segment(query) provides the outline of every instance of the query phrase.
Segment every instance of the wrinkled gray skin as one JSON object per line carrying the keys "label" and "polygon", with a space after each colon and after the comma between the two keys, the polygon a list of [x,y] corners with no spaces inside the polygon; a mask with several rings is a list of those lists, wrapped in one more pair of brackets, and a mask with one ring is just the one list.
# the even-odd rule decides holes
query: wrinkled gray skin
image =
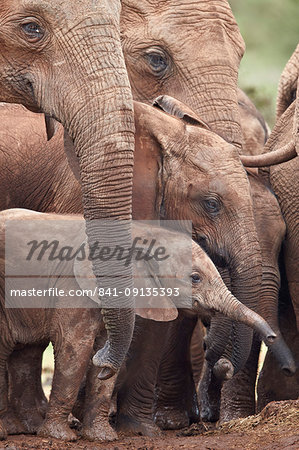
{"label": "wrinkled gray skin", "polygon": [[[97,2],[90,0],[75,0],[70,3],[57,0],[2,0],[0,8],[0,101],[22,104],[36,112],[47,113],[48,137],[52,135],[53,128],[52,117],[62,123],[74,143],[73,155],[77,156],[80,169],[84,215],[87,220],[87,232],[90,242],[96,239],[100,226],[94,219],[131,219],[134,136],[132,96],[120,43],[120,13],[121,5],[119,0],[104,0]],[[120,321],[116,310],[103,310],[107,320],[108,340],[103,356],[102,366],[106,376],[119,368],[129,347],[134,325],[133,300],[129,297],[122,299],[123,313]],[[127,229],[123,231],[123,242],[130,242],[129,224]],[[132,286],[130,266],[124,283]],[[93,270],[101,272],[98,261]],[[101,240],[106,239],[106,233],[101,232]],[[116,198],[115,189],[122,193]],[[114,162],[111,168],[111,157]]]}
{"label": "wrinkled gray skin", "polygon": [[[248,174],[251,188],[256,224],[262,251],[263,275],[261,293],[260,312],[269,322],[279,335],[276,345],[280,347],[280,353],[284,355],[283,359],[272,357],[274,366],[276,364],[278,372],[282,370],[287,374],[293,374],[295,370],[294,360],[280,333],[278,325],[278,295],[280,283],[280,276],[278,266],[278,255],[285,232],[285,225],[277,201],[256,171],[249,170]],[[226,381],[222,393],[221,413],[220,411],[222,381],[212,373],[212,368],[206,365],[199,388],[200,410],[201,418],[210,421],[218,421],[220,414],[222,421],[243,417],[255,413],[255,387],[258,357],[260,345],[255,336],[250,357],[244,368],[231,381]],[[191,363],[188,354],[188,347],[190,340],[190,336],[187,332],[187,327],[192,330],[194,326],[189,323],[185,326],[178,325],[181,336],[171,348],[177,355],[170,357],[170,361],[165,358],[164,367],[161,377],[164,384],[158,388],[161,393],[156,418],[159,425],[163,428],[176,428],[180,425],[188,425],[188,416],[186,417],[186,409],[179,407],[186,401],[183,393],[192,382],[188,368]],[[268,128],[263,118],[249,99],[240,90],[240,98],[239,102],[244,140],[243,153],[250,155],[258,154],[262,149],[268,137]],[[199,346],[198,329],[196,339],[192,341],[191,352],[193,376],[198,384],[203,362],[203,351]],[[227,364],[227,360],[223,360],[224,377],[231,376],[232,370],[231,364]],[[214,344],[215,334],[219,333],[222,326],[221,322],[215,326],[214,336],[212,329],[208,340]],[[229,274],[221,269],[221,274],[229,287],[230,279]],[[195,416],[190,407],[190,420],[194,420]],[[176,365],[175,360],[184,360],[184,364]],[[169,412],[173,409],[173,419]]]}
{"label": "wrinkled gray skin", "polygon": [[[10,296],[10,289],[16,289],[15,279],[8,276],[15,267],[15,261],[26,263],[28,252],[27,235],[24,231],[26,221],[30,219],[30,236],[34,236],[39,243],[43,238],[50,242],[56,239],[62,245],[72,245],[73,249],[78,249],[85,240],[83,217],[40,213],[19,209],[12,209],[0,212],[1,248],[1,295],[0,383],[0,403],[4,411],[8,401],[8,390],[6,374],[6,362],[15,347],[28,344],[45,344],[51,340],[54,348],[55,364],[52,389],[45,419],[37,431],[38,435],[72,441],[76,439],[76,435],[68,426],[67,420],[77,395],[81,381],[87,369],[96,335],[99,329],[100,313],[98,306],[87,297],[50,296],[50,308],[33,308],[15,307],[24,304],[24,297]],[[137,285],[151,288],[179,288],[179,305],[184,308],[201,308],[218,311],[235,320],[239,320],[255,329],[268,343],[275,338],[275,334],[264,320],[235,299],[225,286],[215,266],[199,245],[186,236],[163,228],[139,224],[132,226],[133,236],[141,238],[139,247],[143,248],[144,253],[148,252],[148,245],[143,246],[143,242],[156,242],[150,253],[151,259],[135,260],[134,265],[134,277]],[[44,289],[56,288],[58,293],[60,289],[66,293],[71,290],[96,288],[96,279],[91,284],[92,266],[88,259],[67,261],[59,258],[44,258],[41,263],[37,258],[31,265],[35,270],[43,264],[47,269],[48,278],[43,280],[39,288]],[[163,321],[166,313],[171,315],[167,320],[173,319],[172,311],[176,312],[176,296],[159,295],[158,299],[154,296],[149,296],[145,305],[140,305],[135,311],[149,318],[155,317]],[[9,234],[10,242],[19,242],[18,246],[9,246],[9,257],[5,250],[5,231],[7,220],[17,220],[18,228]],[[156,249],[165,248],[167,257],[162,260],[154,260]],[[116,438],[115,432],[105,429],[103,439],[108,440]],[[22,281],[22,289],[28,289],[32,283],[29,278]],[[4,425],[0,422],[3,438],[5,434]],[[92,358],[97,363],[98,353]],[[155,308],[168,308],[160,310],[160,315]],[[14,306],[6,309],[5,304]],[[63,223],[56,221],[63,218]],[[68,227],[64,221],[70,222]]]}
{"label": "wrinkled gray skin", "polygon": [[158,0],[123,0],[121,15],[121,37],[123,50],[134,99],[150,104],[157,96],[166,94],[174,97],[187,105],[218,134],[228,141],[240,147],[242,140],[237,94],[237,84],[239,64],[245,49],[245,45],[237,24],[227,0],[201,0],[194,2],[187,0],[166,0],[162,2]]}
{"label": "wrinkled gray skin", "polygon": [[[276,367],[276,373],[283,369],[286,373],[293,374],[296,369],[294,361],[280,333],[278,323],[278,296],[280,284],[280,275],[278,265],[278,256],[285,233],[285,226],[277,200],[268,188],[256,174],[248,172],[251,187],[256,223],[262,252],[263,270],[263,277],[261,293],[260,314],[267,319],[278,335],[277,341],[284,358],[277,361],[272,355],[272,365]],[[230,380],[225,382],[222,389],[223,381],[217,379],[206,362],[198,390],[201,419],[208,421],[217,421],[220,416],[221,421],[225,421],[254,414],[256,410],[255,401],[255,388],[260,342],[255,335],[250,357],[243,369]],[[187,322],[184,328],[181,323],[180,334],[177,344],[172,346],[176,349],[176,359],[180,361],[185,357],[185,363],[181,372],[177,364],[165,361],[165,372],[170,374],[177,373],[171,387],[169,384],[169,378],[164,379],[164,384],[160,385],[162,401],[168,397],[168,402],[176,410],[171,421],[169,412],[163,416],[160,409],[156,417],[159,425],[165,428],[176,428],[179,422],[183,423],[184,410],[179,420],[178,405],[184,401],[184,396],[182,392],[182,386],[190,386],[188,379],[189,375],[185,368],[191,363],[188,354],[188,344],[190,340],[190,334],[185,337],[185,346],[183,342],[188,327],[193,329]],[[199,381],[200,370],[197,364],[203,364],[198,347],[200,340],[196,339],[191,348],[191,358],[195,352],[200,363],[193,361],[192,366],[195,381]],[[221,271],[227,285],[230,283],[229,276]],[[207,339],[213,343],[212,331],[211,329]],[[187,424],[187,417],[184,424]],[[216,334],[219,329],[215,329]]]}
{"label": "wrinkled gray skin", "polygon": [[[227,140],[240,147],[244,139],[255,152],[262,150],[259,140],[257,146],[252,145],[258,141],[254,137],[255,132],[260,133],[260,123],[264,120],[258,115],[243,129],[244,108],[249,107],[244,94],[237,87],[237,76],[240,59],[244,50],[244,43],[227,1],[209,1],[203,0],[195,3],[188,0],[181,0],[161,2],[151,1],[125,0],[121,15],[121,37],[125,59],[134,99],[151,103],[157,95],[164,94],[172,95],[186,104],[215,131]],[[234,355],[236,370],[244,364],[249,354],[249,345],[250,339],[241,327],[238,331],[237,347],[245,348],[246,344],[248,350]],[[217,353],[212,349],[214,361],[221,355],[221,347]],[[233,278],[232,283],[233,290],[237,283]],[[169,406],[166,402],[165,409],[169,412]],[[227,322],[225,334],[230,326]],[[239,298],[239,292],[232,291]],[[251,132],[244,136],[248,128]],[[177,405],[183,405],[178,399]],[[222,329],[225,325],[221,320]]]}
{"label": "wrinkled gray skin", "polygon": [[283,272],[282,277],[282,288],[280,292],[279,319],[279,325],[283,336],[287,344],[292,350],[297,366],[297,371],[294,377],[288,378],[284,377],[279,371],[271,353],[267,353],[262,369],[260,373],[257,385],[257,412],[260,412],[269,402],[274,401],[297,399],[299,394],[299,335],[296,323],[296,319],[288,290],[287,281]]}
{"label": "wrinkled gray skin", "polygon": [[[280,334],[278,327],[278,301],[280,282],[280,275],[278,265],[279,250],[285,235],[285,226],[280,207],[277,201],[268,188],[268,177],[263,174],[258,176],[249,170],[249,177],[253,198],[256,222],[262,252],[263,266],[263,278],[261,294],[260,312],[263,317],[268,319],[275,330]],[[245,366],[233,379],[225,382],[222,392],[221,412],[220,417],[222,421],[230,420],[252,414],[256,412],[255,392],[256,374],[260,344],[254,339],[250,357]],[[248,136],[247,145],[243,147],[242,153],[249,155],[259,154],[267,138],[267,128],[260,115],[253,106],[245,101],[246,106],[243,110],[242,119],[244,136]],[[287,350],[284,354],[286,357],[285,361],[280,360],[278,366],[277,361],[270,351],[265,359],[270,361],[271,371],[275,366],[275,375],[279,374],[280,386],[296,384],[298,375],[287,379],[285,375],[292,375],[296,371],[297,351],[288,334],[284,329],[282,334],[294,356],[287,357]],[[209,388],[211,392],[208,398],[206,386],[210,376],[208,370],[203,377],[202,384],[200,391],[201,402],[204,407],[201,413],[204,418],[217,420],[219,416],[220,398],[220,391],[222,384],[218,382],[212,373],[212,377],[217,389]],[[268,376],[269,380],[263,374],[263,383],[266,393],[262,396],[270,398],[268,393],[272,388],[272,375]],[[282,349],[286,344],[280,336],[277,341]],[[286,320],[282,320],[279,324],[285,324]],[[294,161],[285,164],[294,165]],[[277,169],[272,166],[271,171]],[[258,400],[260,406],[262,401]]]}
{"label": "wrinkled gray skin", "polygon": [[[299,364],[298,346],[299,312],[299,235],[298,214],[299,202],[298,198],[299,182],[298,174],[299,168],[299,156],[294,159],[273,167],[262,169],[263,176],[268,177],[272,188],[276,195],[286,224],[286,238],[283,248],[283,262],[285,274],[281,299],[282,305],[281,321],[282,333],[296,357],[297,365]],[[299,45],[298,45],[286,66],[281,77],[278,90],[276,122],[266,146],[265,151],[270,155],[285,145],[294,142],[297,154],[299,151],[299,105],[298,94],[299,72]],[[296,376],[289,380],[285,380],[283,376],[273,371],[273,356],[269,354],[266,358],[258,388],[260,408],[272,400],[298,398],[299,371],[297,370]],[[284,306],[287,302],[290,295],[292,305]],[[273,379],[276,374],[277,378]]]}
{"label": "wrinkled gray skin", "polygon": [[[164,217],[177,219],[184,218],[192,219],[194,226],[194,237],[205,242],[205,246],[216,259],[226,259],[242,280],[246,285],[245,293],[252,299],[257,296],[260,281],[259,256],[259,246],[255,234],[250,195],[246,173],[240,165],[238,155],[235,149],[220,138],[203,128],[199,119],[192,113],[194,126],[188,124],[191,116],[186,113],[183,121],[148,107],[139,105],[138,115],[136,112],[137,142],[135,158],[134,217],[139,219],[144,218],[159,218],[162,212]],[[30,124],[28,128],[30,147],[24,139],[26,129],[20,117],[17,123],[20,131],[20,136],[14,128],[12,136],[8,133],[9,119],[5,125],[5,114],[2,123],[6,130],[3,145],[13,146],[17,139],[20,143],[18,153],[4,152],[5,158],[13,154],[13,160],[3,160],[3,166],[12,168],[4,172],[8,178],[1,188],[2,207],[19,206],[47,211],[81,212],[79,186],[66,164],[61,145],[61,131],[46,145],[47,161],[37,158],[35,149],[43,145],[44,136],[39,123],[29,120]],[[220,218],[212,217],[205,199],[214,192],[213,198],[220,196],[223,203]],[[35,180],[29,165],[23,166],[24,158],[17,159],[22,148],[27,160],[32,160],[39,177]],[[229,248],[237,234],[244,244],[242,250],[251,254],[241,258],[240,248]],[[69,176],[69,185],[61,184],[61,179],[66,180]],[[7,181],[11,186],[9,198],[7,194]],[[148,146],[146,159],[142,152]],[[124,410],[129,398],[123,400]],[[144,183],[144,178],[148,176],[148,183]],[[34,138],[30,133],[35,130]],[[178,172],[177,167],[184,168]],[[200,171],[201,179],[197,178]],[[252,265],[249,271],[248,263]],[[186,160],[185,155],[190,155]],[[213,181],[217,176],[217,182]]]}
{"label": "wrinkled gray skin", "polygon": [[[121,23],[123,48],[134,97],[149,102],[158,94],[166,93],[175,95],[190,105],[211,128],[219,133],[227,140],[240,146],[242,141],[239,123],[239,116],[237,98],[237,76],[239,63],[244,50],[244,43],[227,1],[199,2],[196,6],[184,0],[164,4],[162,10],[160,4],[152,2],[143,2],[127,1],[122,3]],[[161,67],[157,67],[157,53],[158,55],[158,66],[167,63],[161,74]],[[183,39],[177,39],[179,33],[183,33]],[[249,342],[248,336],[242,340]],[[199,38],[202,45],[197,45]],[[214,51],[209,51],[212,44]]]}
{"label": "wrinkled gray skin", "polygon": [[[189,106],[210,128],[229,142],[233,143],[239,147],[248,136],[242,136],[242,119],[243,105],[248,106],[245,94],[237,88],[237,79],[239,63],[244,51],[244,43],[228,2],[214,0],[210,2],[202,0],[195,4],[187,0],[166,1],[162,5],[156,1],[145,1],[141,3],[135,0],[125,0],[123,4],[121,16],[121,36],[123,49],[134,100],[150,103],[159,95],[164,94],[172,96]],[[246,347],[248,356],[250,338],[244,331],[240,330],[240,345]],[[239,363],[240,367],[247,358],[244,350],[244,358]],[[238,283],[232,274],[233,286]],[[256,124],[252,123],[252,133]],[[240,293],[233,292],[238,298]]]}
{"label": "wrinkled gray skin", "polygon": [[[268,187],[264,185],[260,178],[257,175],[248,173],[252,192],[256,222],[262,254],[263,274],[261,292],[261,299],[259,311],[264,318],[268,318],[271,324],[277,332],[279,337],[277,344],[280,348],[281,354],[284,354],[284,359],[276,359],[275,363],[277,370],[283,373],[285,378],[289,375],[293,375],[296,370],[296,365],[292,356],[279,330],[278,315],[278,302],[280,283],[280,274],[278,264],[278,258],[282,243],[285,236],[285,225],[277,200]],[[260,341],[256,335],[253,341],[251,354],[244,368],[232,379],[225,382],[222,391],[220,418],[222,422],[254,414],[256,411],[255,388],[260,347]]]}

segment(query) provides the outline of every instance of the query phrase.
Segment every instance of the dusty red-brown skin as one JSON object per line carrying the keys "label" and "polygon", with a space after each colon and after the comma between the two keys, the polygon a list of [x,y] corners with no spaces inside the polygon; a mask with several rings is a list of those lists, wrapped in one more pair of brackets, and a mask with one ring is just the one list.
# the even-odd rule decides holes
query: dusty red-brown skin
{"label": "dusty red-brown skin", "polygon": [[[178,200],[182,199],[182,205],[187,208],[186,200],[184,200],[184,183],[189,183],[193,175],[198,181],[197,170],[191,166],[185,176],[176,170],[176,165],[186,164],[187,170],[189,160],[184,158],[196,144],[197,132],[200,136],[199,155],[207,145],[211,154],[210,146],[221,149],[222,153],[226,151],[235,158],[237,167],[238,156],[229,145],[216,136],[196,126],[185,125],[184,122],[166,115],[159,111],[152,113],[152,109],[144,105],[136,105],[137,116],[136,123],[137,134],[135,158],[134,192],[133,201],[135,218],[159,218],[162,192],[161,188],[163,173],[161,177],[162,157],[164,166],[165,174],[171,173],[175,176],[180,176],[178,184],[182,190],[178,195]],[[19,153],[15,155],[14,163],[8,163],[14,169],[7,173],[8,178],[19,172],[18,183],[22,180],[21,185],[17,185],[14,193],[12,189],[9,199],[5,194],[6,190],[3,186],[1,197],[3,201],[2,207],[17,206],[28,207],[41,210],[60,212],[81,212],[80,201],[80,187],[68,166],[62,148],[62,130],[46,145],[47,161],[38,161],[32,147],[22,146],[27,162],[31,160],[46,184],[40,184],[40,177],[35,184],[31,172],[28,168],[31,164],[19,167],[18,157]],[[10,111],[3,118],[3,124],[6,130],[10,118],[9,114],[16,116],[18,110],[21,117],[27,117],[30,122],[30,129],[34,135],[38,145],[44,145],[44,136],[42,130],[42,117],[33,119],[32,115],[14,107],[10,107]],[[201,219],[200,214],[185,210],[177,204],[173,213],[171,212],[174,205],[170,205],[170,217],[175,217],[176,211],[179,217],[189,217],[194,214],[193,221],[200,229],[205,225],[207,218]],[[13,147],[18,135],[14,130],[14,137],[6,136],[5,144]],[[230,198],[228,189],[225,198],[228,210],[234,205],[234,197]],[[20,119],[20,134],[23,138],[26,127]],[[189,149],[184,150],[184,137],[187,132]],[[169,187],[166,192],[166,198],[177,187],[175,182],[173,187]],[[166,138],[165,129],[172,135],[168,143]],[[205,171],[209,171],[209,165],[206,161],[203,167]],[[197,185],[197,189],[205,189],[205,183]],[[66,183],[61,184],[61,180],[69,179],[66,190]],[[181,143],[181,149],[177,145],[179,140],[174,137],[179,136]],[[17,184],[12,177],[9,181],[11,185]],[[190,201],[197,195],[193,189]],[[200,167],[202,158],[195,160]],[[221,172],[217,168],[218,178]],[[182,163],[178,162],[183,155]],[[28,186],[29,193],[24,186]],[[45,188],[47,195],[43,194]]]}
{"label": "dusty red-brown skin", "polygon": [[[23,104],[33,111],[43,112],[49,116],[48,125],[53,118],[62,123],[74,143],[72,151],[77,156],[80,169],[80,179],[82,183],[82,202],[89,241],[96,240],[99,233],[103,243],[108,234],[99,231],[103,223],[94,219],[122,219],[127,221],[122,233],[124,245],[130,244],[130,223],[132,211],[132,190],[134,135],[134,126],[132,96],[120,42],[120,15],[121,5],[119,0],[104,0],[97,2],[90,0],[75,0],[71,3],[54,0],[2,0],[0,10],[0,101]],[[134,327],[133,299],[121,297],[122,315],[112,308],[103,308],[108,335],[106,348],[102,353],[101,369],[111,374],[120,367],[129,347]],[[122,282],[132,287],[132,276],[130,265]],[[94,265],[94,272],[101,271],[99,260]],[[48,126],[48,137],[53,133]],[[114,279],[114,285],[121,281]],[[115,195],[115,187],[120,194]]]}

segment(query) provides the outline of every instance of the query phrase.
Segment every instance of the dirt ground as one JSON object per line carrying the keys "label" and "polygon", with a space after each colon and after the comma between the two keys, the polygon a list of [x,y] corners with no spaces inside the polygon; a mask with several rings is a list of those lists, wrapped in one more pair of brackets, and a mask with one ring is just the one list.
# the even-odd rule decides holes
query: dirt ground
{"label": "dirt ground", "polygon": [[268,450],[282,449],[293,450],[299,450],[299,400],[294,401],[272,402],[258,415],[223,424],[220,428],[212,431],[207,430],[201,425],[194,425],[188,429],[179,431],[164,432],[160,437],[155,438],[137,437],[123,438],[111,443],[95,443],[79,439],[76,443],[67,443],[54,439],[48,439],[25,435],[11,436],[7,440],[0,443],[0,449],[10,450],[29,449],[46,449],[63,450],[67,449],[94,450],[98,449],[107,450],[135,449],[139,450],[174,449],[226,450],[239,449],[245,450],[249,449]]}

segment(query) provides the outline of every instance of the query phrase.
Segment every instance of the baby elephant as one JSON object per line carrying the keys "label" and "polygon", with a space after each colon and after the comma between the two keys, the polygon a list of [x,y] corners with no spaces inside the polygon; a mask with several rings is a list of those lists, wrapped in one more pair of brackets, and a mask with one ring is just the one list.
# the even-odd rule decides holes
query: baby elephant
{"label": "baby elephant", "polygon": [[[1,327],[0,348],[0,437],[5,439],[6,431],[1,419],[7,408],[8,386],[6,375],[6,362],[13,350],[27,344],[42,344],[53,343],[55,358],[55,368],[52,389],[45,420],[38,430],[39,436],[49,436],[66,440],[75,440],[77,436],[68,426],[67,420],[77,397],[79,387],[93,353],[94,338],[104,329],[99,307],[98,292],[92,272],[90,260],[97,256],[109,258],[109,249],[87,249],[85,242],[85,222],[81,216],[46,214],[17,209],[0,212],[0,234],[1,309],[0,318]],[[177,307],[214,310],[219,311],[254,328],[267,343],[275,338],[275,334],[262,318],[242,304],[228,291],[214,265],[205,253],[188,235],[154,225],[134,222],[133,227],[133,244],[130,251],[115,247],[113,254],[120,255],[113,277],[121,276],[119,262],[126,263],[129,256],[133,260],[136,307],[136,312],[144,317],[164,321],[172,320],[177,317]],[[104,439],[116,439],[116,434],[108,424],[108,416],[102,434]],[[112,295],[111,307],[117,307],[117,291],[111,294],[104,292],[105,297]],[[93,358],[94,365],[99,364],[97,352]]]}

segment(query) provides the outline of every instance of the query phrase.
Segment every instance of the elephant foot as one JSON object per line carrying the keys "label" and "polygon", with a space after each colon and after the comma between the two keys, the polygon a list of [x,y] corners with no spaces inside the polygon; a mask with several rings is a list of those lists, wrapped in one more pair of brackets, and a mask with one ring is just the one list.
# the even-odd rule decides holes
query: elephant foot
{"label": "elephant foot", "polygon": [[80,431],[80,435],[85,439],[89,440],[90,441],[103,441],[107,442],[110,441],[114,441],[118,439],[118,435],[117,434],[110,425],[110,424],[106,422],[107,423],[102,423],[94,424],[93,422],[92,426],[83,426],[82,430]]}
{"label": "elephant foot", "polygon": [[165,407],[158,410],[155,415],[155,422],[161,430],[176,430],[188,427],[190,424],[189,413],[185,410],[180,410],[168,407]]}
{"label": "elephant foot", "polygon": [[203,422],[217,422],[220,416],[221,394],[222,387],[223,381],[218,379],[213,373],[211,368],[206,364],[203,370],[203,374],[198,388],[198,395],[200,406],[200,417]]}
{"label": "elephant foot", "polygon": [[219,405],[215,406],[216,405],[208,405],[206,404],[205,406],[201,407],[200,414],[201,420],[204,422],[217,422],[219,419],[220,412],[219,409]]}
{"label": "elephant foot", "polygon": [[68,424],[70,428],[75,430],[80,431],[82,429],[82,425],[80,421],[71,413],[70,413],[68,417]]}
{"label": "elephant foot", "polygon": [[121,434],[126,436],[139,435],[151,437],[156,437],[161,436],[161,432],[159,428],[155,424],[154,422],[150,421],[139,421],[127,415],[123,414],[118,414],[117,417],[116,426],[117,432],[121,433]]}
{"label": "elephant foot", "polygon": [[[34,398],[29,401],[26,399],[22,399],[18,402],[14,401],[11,406],[10,410],[15,412],[15,416],[20,420],[23,425],[24,430],[19,433],[35,434],[40,426],[43,424],[45,418],[47,406],[47,402],[42,398]],[[8,420],[10,423],[11,419],[9,416]],[[9,433],[10,434],[19,434],[17,433]]]}
{"label": "elephant foot", "polygon": [[0,440],[5,440],[7,437],[7,431],[5,427],[4,422],[3,424],[1,418],[0,421]]}
{"label": "elephant foot", "polygon": [[216,422],[219,420],[220,414],[221,390],[216,388],[215,390],[211,389],[205,392],[200,391],[200,417],[203,422]]}
{"label": "elephant foot", "polygon": [[31,434],[35,434],[44,421],[44,415],[39,412],[38,410],[32,411],[31,417],[27,409],[26,414],[26,415],[23,416],[20,412],[20,414],[21,420],[25,427],[27,433]]}
{"label": "elephant foot", "polygon": [[240,408],[239,409],[237,405],[234,407],[228,407],[223,408],[221,405],[221,412],[219,422],[220,425],[226,422],[233,421],[231,420],[236,420],[250,416],[254,415],[255,411],[250,407],[246,408]]}
{"label": "elephant foot", "polygon": [[13,411],[10,410],[6,412],[2,418],[2,423],[4,427],[6,430],[7,434],[11,435],[24,434],[29,433],[26,426],[24,425]]}
{"label": "elephant foot", "polygon": [[61,421],[48,419],[39,427],[37,431],[37,435],[41,437],[52,437],[58,439],[60,439],[66,441],[73,441],[77,440],[77,436],[69,427],[67,423],[62,423]]}

